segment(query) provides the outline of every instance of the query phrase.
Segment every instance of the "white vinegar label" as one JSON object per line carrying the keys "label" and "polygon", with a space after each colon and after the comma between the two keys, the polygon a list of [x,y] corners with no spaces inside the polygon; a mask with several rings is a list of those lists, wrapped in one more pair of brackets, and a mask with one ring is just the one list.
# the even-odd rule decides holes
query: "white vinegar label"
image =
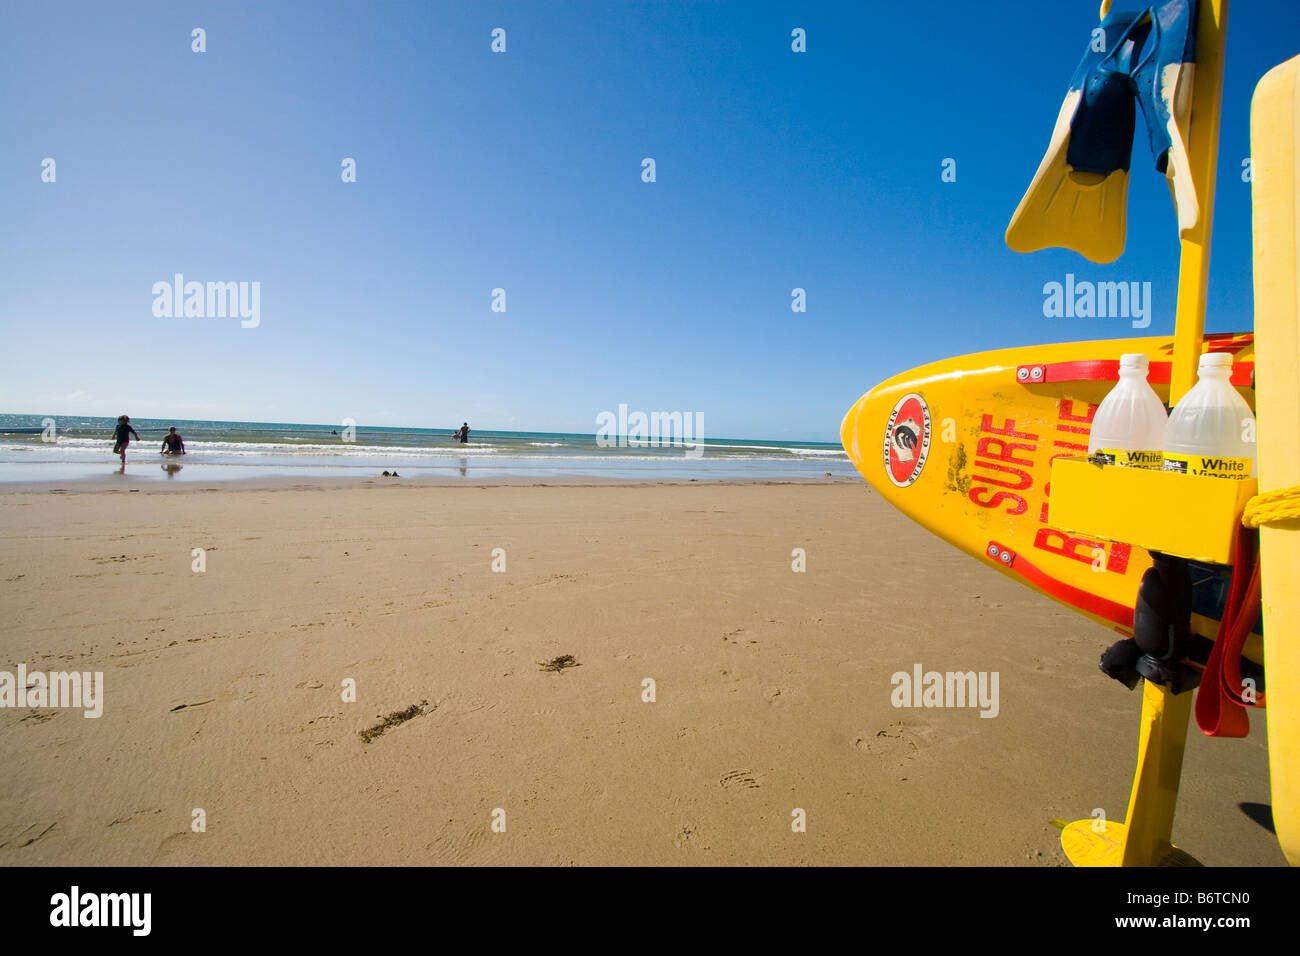
{"label": "white vinegar label", "polygon": [[1248,458],[1188,455],[1165,453],[1163,469],[1189,475],[1244,479],[1250,476],[1252,459]]}
{"label": "white vinegar label", "polygon": [[1164,455],[1163,451],[1129,450],[1098,448],[1094,454],[1093,458],[1101,458],[1106,464],[1159,470],[1162,466]]}

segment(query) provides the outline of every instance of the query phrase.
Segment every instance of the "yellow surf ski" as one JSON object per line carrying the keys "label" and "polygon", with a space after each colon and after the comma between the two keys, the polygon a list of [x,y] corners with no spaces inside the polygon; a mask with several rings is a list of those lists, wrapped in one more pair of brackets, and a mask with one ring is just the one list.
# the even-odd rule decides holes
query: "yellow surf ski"
{"label": "yellow surf ski", "polygon": [[[865,479],[889,502],[936,535],[1018,581],[1060,601],[1121,634],[1131,635],[1138,585],[1151,560],[1142,548],[1074,535],[1052,524],[1050,463],[1057,457],[1085,455],[1093,414],[1116,381],[1121,353],[1145,353],[1151,362],[1149,380],[1162,400],[1168,400],[1173,341],[1166,338],[1140,338],[1015,348],[948,359],[905,372],[875,387],[849,410],[841,426],[842,444]],[[1193,631],[1212,640],[1217,629],[1225,582],[1216,568],[1198,570]],[[1233,354],[1233,384],[1254,407],[1252,335],[1207,336],[1204,350]],[[1253,634],[1244,649],[1249,660],[1261,661],[1260,639]]]}

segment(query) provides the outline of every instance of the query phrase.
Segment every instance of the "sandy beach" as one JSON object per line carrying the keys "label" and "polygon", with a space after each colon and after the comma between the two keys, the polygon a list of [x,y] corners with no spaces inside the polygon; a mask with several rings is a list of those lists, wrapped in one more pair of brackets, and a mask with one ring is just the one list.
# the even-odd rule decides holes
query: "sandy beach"
{"label": "sandy beach", "polygon": [[[0,492],[0,670],[103,672],[103,716],[28,707],[0,710],[0,865],[299,864],[677,864],[1066,865],[1052,818],[1124,817],[1135,753],[1140,697],[1098,673],[1096,659],[1114,635],[953,550],[893,510],[859,480],[826,479],[825,483],[470,485],[319,483],[140,489],[30,486]],[[1190,729],[1174,841],[1208,865],[1283,865],[1276,839],[1238,806],[1270,803],[1263,720],[1245,742],[1208,740]],[[1001,694],[995,719],[968,708],[894,708],[891,674],[924,670],[997,672]],[[401,711],[413,715],[365,741],[362,735]],[[552,672],[538,666],[564,654],[578,665]],[[793,549],[806,552],[806,572],[792,571]],[[806,832],[791,831],[796,808],[806,813]],[[343,701],[345,681],[355,680],[357,702]]]}

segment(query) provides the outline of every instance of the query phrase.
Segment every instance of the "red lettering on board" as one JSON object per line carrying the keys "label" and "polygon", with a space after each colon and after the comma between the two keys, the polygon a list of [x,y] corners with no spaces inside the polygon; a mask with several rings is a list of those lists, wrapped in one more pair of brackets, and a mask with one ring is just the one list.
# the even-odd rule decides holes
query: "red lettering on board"
{"label": "red lettering on board", "polygon": [[[1044,527],[1037,532],[1034,542],[1035,548],[1076,560],[1090,565],[1094,558],[1094,551],[1104,546],[1100,543]],[[1086,549],[1084,553],[1079,552],[1080,547]]]}
{"label": "red lettering on board", "polygon": [[[1037,532],[1033,547],[1092,565],[1097,549],[1105,551],[1107,544],[1044,527]],[[1126,572],[1131,550],[1128,544],[1112,543],[1107,557],[1105,571],[1122,574]],[[1081,554],[1080,548],[1086,549]]]}
{"label": "red lettering on board", "polygon": [[[1027,504],[1024,498],[1018,495],[1006,491],[992,492],[993,489],[978,486],[971,489],[968,496],[971,501],[978,505],[991,508],[996,506],[1006,499],[1015,502],[1014,507],[1009,507],[1007,513],[1012,516],[1022,514],[1027,510]],[[988,494],[992,493],[992,498],[984,502],[975,496],[980,493]]]}
{"label": "red lettering on board", "polygon": [[1126,573],[1131,552],[1131,546],[1123,543],[1113,543],[1107,557],[1106,567],[1108,571],[1122,574]]}
{"label": "red lettering on board", "polygon": [[1033,483],[1032,476],[1027,472],[1017,468],[976,459],[973,467],[981,467],[1010,473],[1018,476],[1018,483],[1013,484],[990,477],[984,476],[978,476],[978,480],[985,483],[1015,490],[1025,490],[1031,488]]}
{"label": "red lettering on board", "polygon": [[984,433],[1002,435],[1015,438],[1029,439],[1036,442],[1038,438],[1037,434],[1019,432],[1015,430],[1015,421],[1011,419],[1006,419],[1004,427],[999,429],[992,426],[992,416],[988,414],[983,414],[980,431]]}
{"label": "red lettering on board", "polygon": [[1064,421],[1084,422],[1091,425],[1098,406],[1088,403],[1085,416],[1074,415],[1074,399],[1063,398],[1058,401],[1058,417]]}
{"label": "red lettering on board", "polygon": [[[1031,452],[1036,451],[1036,445],[1026,443],[1010,442],[1000,438],[982,437],[978,442],[976,455],[995,460],[1033,467],[1034,463],[1032,459],[1019,458],[1014,455],[1017,449],[1025,449]],[[995,453],[990,450],[995,444],[999,450]]]}

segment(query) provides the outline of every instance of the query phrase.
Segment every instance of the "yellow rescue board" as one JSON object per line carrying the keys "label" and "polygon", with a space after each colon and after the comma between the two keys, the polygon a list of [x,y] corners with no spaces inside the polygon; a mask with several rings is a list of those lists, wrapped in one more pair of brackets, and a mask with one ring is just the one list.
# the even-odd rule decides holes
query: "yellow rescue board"
{"label": "yellow rescue board", "polygon": [[[1261,496],[1300,486],[1300,312],[1300,237],[1300,168],[1297,144],[1300,133],[1300,60],[1298,56],[1269,71],[1257,86],[1251,112],[1253,180],[1255,327],[1262,346],[1258,385],[1263,399],[1258,413],[1259,479]],[[1292,865],[1300,865],[1300,590],[1300,517],[1263,523],[1260,532],[1262,598],[1267,666],[1267,724],[1274,826],[1282,850]]]}
{"label": "yellow rescue board", "polygon": [[[905,372],[878,385],[848,410],[841,427],[842,444],[863,476],[886,500],[939,537],[1018,581],[1060,601],[1119,633],[1130,635],[1138,584],[1152,560],[1140,547],[1074,535],[1052,524],[1050,475],[1054,457],[1085,455],[1095,408],[1117,381],[1119,357],[1126,353],[1146,353],[1151,367],[1149,381],[1167,403],[1173,344],[1172,338],[1138,338],[1012,348],[948,359]],[[1251,334],[1206,336],[1203,349],[1233,354],[1233,382],[1253,408],[1253,339]],[[1213,640],[1220,606],[1209,598],[1221,585],[1203,574],[1192,630]],[[1261,658],[1259,637],[1252,634],[1245,655],[1258,662]]]}

